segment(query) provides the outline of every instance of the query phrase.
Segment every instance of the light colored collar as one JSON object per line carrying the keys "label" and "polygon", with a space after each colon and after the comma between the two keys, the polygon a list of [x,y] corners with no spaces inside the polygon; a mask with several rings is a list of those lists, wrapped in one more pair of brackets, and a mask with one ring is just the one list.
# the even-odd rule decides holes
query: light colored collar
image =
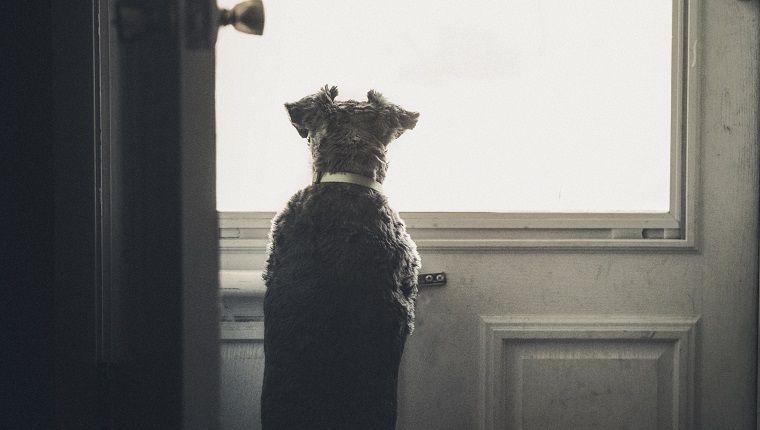
{"label": "light colored collar", "polygon": [[365,176],[352,173],[344,172],[327,173],[319,172],[315,172],[313,175],[313,184],[328,182],[348,183],[360,185],[373,189],[383,194],[383,189],[381,184],[373,179]]}

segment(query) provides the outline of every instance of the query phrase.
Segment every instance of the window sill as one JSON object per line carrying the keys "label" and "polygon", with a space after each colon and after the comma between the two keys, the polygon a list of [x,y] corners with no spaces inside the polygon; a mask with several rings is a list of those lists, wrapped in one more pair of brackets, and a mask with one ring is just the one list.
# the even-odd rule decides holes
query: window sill
{"label": "window sill", "polygon": [[[517,249],[553,250],[591,250],[595,249],[688,252],[696,251],[693,235],[677,218],[670,214],[558,214],[542,213],[530,214],[508,213],[401,213],[410,234],[421,252],[452,251],[505,251]],[[268,242],[268,233],[274,212],[224,212],[220,214],[220,253],[264,253]]]}

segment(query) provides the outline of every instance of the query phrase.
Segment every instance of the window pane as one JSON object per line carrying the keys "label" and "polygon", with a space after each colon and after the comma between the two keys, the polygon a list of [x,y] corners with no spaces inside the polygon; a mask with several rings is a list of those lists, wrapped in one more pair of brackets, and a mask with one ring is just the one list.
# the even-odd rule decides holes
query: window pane
{"label": "window pane", "polygon": [[[390,171],[384,187],[393,207],[401,211],[546,212],[668,212],[670,195],[671,61],[672,3],[661,0],[480,0],[464,3],[423,1],[292,0],[266,2],[266,33],[260,38],[221,28],[217,49],[218,209],[224,211],[279,211],[292,193],[310,183],[309,153],[305,142],[290,125],[283,104],[313,93],[326,84],[339,86],[339,99],[365,100],[367,90],[373,87],[399,106],[422,113],[417,127],[389,146]],[[238,1],[224,1],[219,4],[229,8]]]}

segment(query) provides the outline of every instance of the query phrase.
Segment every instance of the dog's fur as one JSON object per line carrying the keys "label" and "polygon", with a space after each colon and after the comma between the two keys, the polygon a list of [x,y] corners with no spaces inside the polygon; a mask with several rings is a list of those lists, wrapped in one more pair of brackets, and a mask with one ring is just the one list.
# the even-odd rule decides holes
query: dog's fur
{"label": "dog's fur", "polygon": [[[264,430],[390,430],[395,428],[398,369],[406,338],[413,329],[419,259],[416,248],[397,213],[391,209],[382,193],[364,186],[347,183],[316,183],[298,191],[272,222],[268,259],[264,277],[267,288],[264,301],[265,327],[265,366],[262,399],[262,422]],[[318,93],[285,105],[291,121],[301,136],[308,139],[315,172],[350,172],[383,181],[387,171],[386,146],[406,130],[414,128],[419,114],[390,103],[380,94],[370,90],[367,102],[350,101],[336,102],[337,87],[326,87]]]}

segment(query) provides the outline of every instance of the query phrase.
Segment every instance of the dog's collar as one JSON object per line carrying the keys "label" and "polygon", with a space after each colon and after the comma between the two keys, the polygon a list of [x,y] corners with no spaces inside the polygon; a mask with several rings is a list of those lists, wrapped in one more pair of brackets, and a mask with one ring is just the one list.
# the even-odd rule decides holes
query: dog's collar
{"label": "dog's collar", "polygon": [[313,175],[313,184],[328,182],[347,183],[361,185],[375,190],[383,194],[383,189],[381,184],[373,179],[365,176],[352,173],[344,172],[327,173],[321,172],[315,172]]}

